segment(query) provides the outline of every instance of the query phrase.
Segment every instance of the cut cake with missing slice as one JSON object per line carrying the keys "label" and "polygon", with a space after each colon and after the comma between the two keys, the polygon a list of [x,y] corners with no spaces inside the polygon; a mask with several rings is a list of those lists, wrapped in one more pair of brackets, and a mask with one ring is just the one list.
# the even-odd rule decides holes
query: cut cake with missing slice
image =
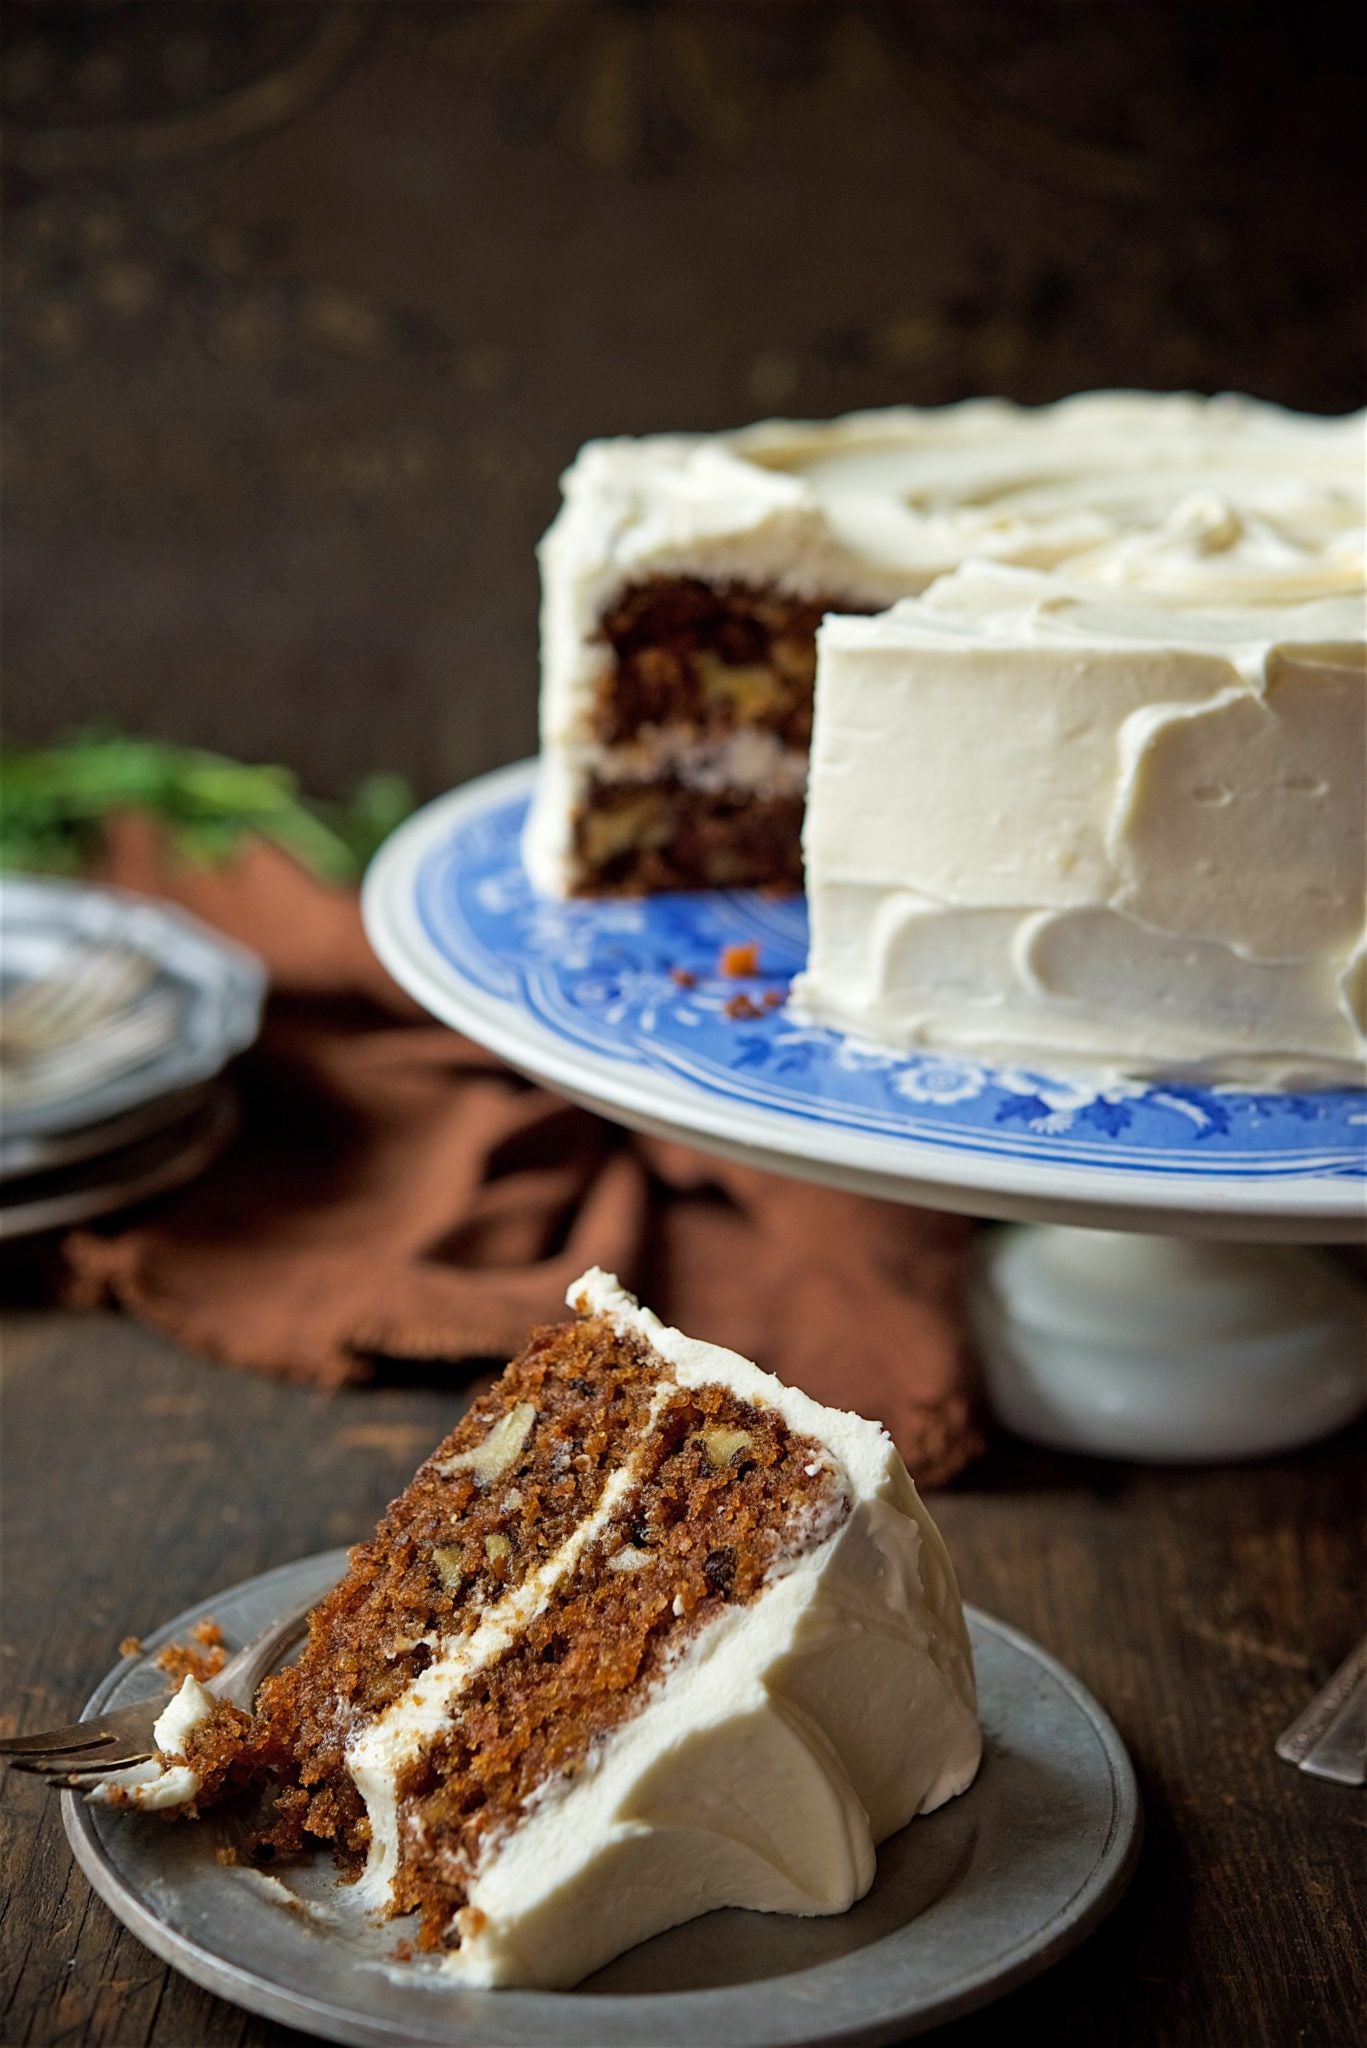
{"label": "cut cake with missing slice", "polygon": [[[1106,589],[1150,592],[1193,606],[1289,604],[1362,592],[1363,417],[1314,418],[1240,396],[1095,391],[1032,409],[985,398],[937,408],[894,407],[823,422],[770,421],[731,433],[624,437],[587,443],[563,479],[564,503],[541,545],[541,763],[523,851],[531,882],[548,895],[640,894],[673,889],[800,886],[805,866],[800,841],[812,720],[831,716],[832,683],[818,671],[815,632],[824,614],[876,614],[972,561],[1054,570]],[[900,711],[877,735],[895,769],[927,760],[969,818],[977,792],[950,757],[929,756],[913,715]],[[1028,740],[1031,719],[1019,712],[1007,727]]]}
{"label": "cut cake with missing slice", "polygon": [[269,1785],[258,1841],[286,1854],[319,1837],[331,1843],[379,1915],[419,1914],[420,1942],[467,1984],[568,1986],[648,1935],[721,1905],[816,1915],[844,1911],[873,1881],[876,1843],[969,1785],[981,1753],[969,1645],[951,1563],[894,1447],[879,1425],[821,1406],[734,1354],[669,1330],[597,1268],[569,1292],[577,1321],[542,1330],[425,1464],[317,1610],[298,1664],[266,1683],[250,1724],[189,1679],[166,1715],[161,1775],[104,1794],[136,1805],[199,1804],[252,1777]]}

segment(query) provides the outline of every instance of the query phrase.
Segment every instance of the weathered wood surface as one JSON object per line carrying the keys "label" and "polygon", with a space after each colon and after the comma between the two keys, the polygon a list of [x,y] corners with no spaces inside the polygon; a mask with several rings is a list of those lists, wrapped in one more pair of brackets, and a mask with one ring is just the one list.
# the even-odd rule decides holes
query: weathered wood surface
{"label": "weathered wood surface", "polygon": [[[1194,2048],[1346,2048],[1359,2039],[1364,1985],[1367,1794],[1311,1782],[1275,1760],[1272,1739],[1361,1630],[1367,1571],[1362,1430],[1312,1452],[1246,1469],[1160,1472],[1057,1458],[1002,1444],[935,1508],[957,1557],[967,1598],[1033,1635],[1079,1674],[1116,1718],[1140,1773],[1149,1823],[1141,1868],[1127,1901],[1082,1950],[1033,1986],[940,2037],[957,2048],[1015,2038],[1031,2030],[1051,2042]],[[124,1321],[28,1309],[4,1318],[3,1715],[33,1728],[68,1718],[111,1663],[124,1633],[148,1629],[216,1587],[363,1533],[458,1409],[460,1384],[387,1383],[326,1398],[213,1367]],[[166,1970],[115,1923],[73,1867],[54,1805],[36,1782],[10,1776],[1,1801],[0,2040],[8,2048],[268,2048],[302,2037],[237,2012]]]}

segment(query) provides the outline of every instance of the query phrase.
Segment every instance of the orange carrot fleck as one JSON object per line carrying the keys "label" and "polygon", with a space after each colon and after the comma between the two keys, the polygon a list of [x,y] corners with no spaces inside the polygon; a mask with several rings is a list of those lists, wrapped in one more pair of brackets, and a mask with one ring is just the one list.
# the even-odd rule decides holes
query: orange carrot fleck
{"label": "orange carrot fleck", "polygon": [[729,978],[744,978],[756,975],[759,970],[759,945],[754,942],[728,945],[722,949],[719,966],[721,974]]}

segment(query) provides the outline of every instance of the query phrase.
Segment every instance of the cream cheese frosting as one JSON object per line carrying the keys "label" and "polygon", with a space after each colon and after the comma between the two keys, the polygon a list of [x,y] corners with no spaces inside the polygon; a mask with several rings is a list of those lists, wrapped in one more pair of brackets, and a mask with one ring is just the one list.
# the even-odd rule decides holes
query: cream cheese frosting
{"label": "cream cheese frosting", "polygon": [[819,632],[819,680],[804,842],[811,927],[809,964],[793,990],[798,1013],[903,1049],[927,1044],[991,1060],[1275,1086],[1362,1082],[1367,1044],[1362,967],[1367,896],[1367,655],[1362,598],[1340,594],[1289,605],[1188,605],[1141,590],[977,562],[875,618],[829,617]]}
{"label": "cream cheese frosting", "polygon": [[[727,1610],[690,1641],[643,1704],[571,1778],[547,1782],[516,1826],[491,1843],[460,1916],[461,1946],[442,1962],[449,1975],[471,1985],[568,1986],[646,1936],[720,1905],[809,1914],[841,1912],[869,1887],[877,1842],[970,1784],[980,1756],[971,1655],[955,1580],[944,1546],[887,1434],[877,1425],[824,1408],[735,1355],[667,1328],[597,1268],[569,1289],[569,1302],[649,1344],[664,1363],[660,1399],[677,1386],[724,1385],[742,1399],[776,1409],[793,1429],[818,1440],[848,1491],[850,1512],[830,1537],[786,1562],[752,1604]],[[353,1740],[348,1759],[372,1821],[372,1849],[364,1883],[372,1905],[384,1905],[397,1853],[397,1778],[423,1745],[459,1714],[461,1686],[572,1569],[635,1476],[628,1462],[560,1554],[434,1661],[414,1687]]]}
{"label": "cream cheese frosting", "polygon": [[192,1803],[200,1791],[201,1776],[184,1761],[184,1747],[190,1735],[210,1718],[217,1704],[214,1693],[189,1673],[153,1726],[152,1739],[157,1754],[144,1763],[108,1774],[87,1796],[93,1803],[134,1806],[149,1811],[166,1810]]}
{"label": "cream cheese frosting", "polygon": [[[571,818],[591,775],[608,781],[631,771],[591,735],[591,713],[610,655],[597,634],[604,611],[625,588],[660,575],[746,583],[875,610],[920,592],[970,559],[1052,570],[1066,564],[1072,577],[1203,605],[1294,604],[1363,588],[1363,416],[1320,420],[1242,397],[1091,393],[1033,410],[987,399],[936,409],[891,408],[818,424],[770,422],[729,434],[660,436],[590,442],[564,477],[564,506],[542,543],[542,774],[524,842],[528,871],[540,889],[562,894],[569,884]],[[801,763],[758,760],[738,765],[738,786],[763,794],[795,787]]]}

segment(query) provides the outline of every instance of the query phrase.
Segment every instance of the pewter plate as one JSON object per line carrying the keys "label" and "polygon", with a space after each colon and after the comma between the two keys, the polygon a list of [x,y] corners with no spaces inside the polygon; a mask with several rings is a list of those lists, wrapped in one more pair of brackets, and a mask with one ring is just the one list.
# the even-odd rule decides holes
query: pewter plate
{"label": "pewter plate", "polygon": [[0,1183],[0,1242],[8,1242],[112,1214],[182,1186],[206,1170],[228,1146],[240,1126],[237,1099],[231,1084],[224,1079],[192,1093],[190,1109],[169,1126],[80,1165]]}
{"label": "pewter plate", "polygon": [[[1121,1895],[1136,1860],[1142,1824],[1134,1774],[1114,1726],[1077,1680],[1031,1641],[970,1609],[986,1743],[983,1767],[971,1791],[882,1845],[874,1887],[848,1914],[819,1920],[721,1910],[642,1943],[569,1993],[454,1988],[431,1963],[390,1960],[406,1923],[368,1924],[324,1856],[269,1876],[215,1861],[217,1830],[87,1806],[71,1792],[62,1796],[64,1823],[77,1860],[96,1891],[138,1939],[190,1979],[245,2008],[339,2043],[411,2048],[598,2048],[789,2048],[900,2041],[980,2006],[1042,1970],[1084,1939]],[[338,1550],[269,1572],[190,1609],[147,1640],[150,1651],[210,1613],[234,1648],[294,1601],[323,1593],[345,1568]],[[122,1661],[93,1694],[87,1714],[144,1697],[161,1686],[146,1654]]]}
{"label": "pewter plate", "polygon": [[100,1121],[56,1134],[11,1138],[0,1133],[0,1192],[11,1182],[39,1174],[46,1175],[110,1158],[111,1154],[175,1128],[205,1101],[214,1083],[205,1083],[177,1091]]}

